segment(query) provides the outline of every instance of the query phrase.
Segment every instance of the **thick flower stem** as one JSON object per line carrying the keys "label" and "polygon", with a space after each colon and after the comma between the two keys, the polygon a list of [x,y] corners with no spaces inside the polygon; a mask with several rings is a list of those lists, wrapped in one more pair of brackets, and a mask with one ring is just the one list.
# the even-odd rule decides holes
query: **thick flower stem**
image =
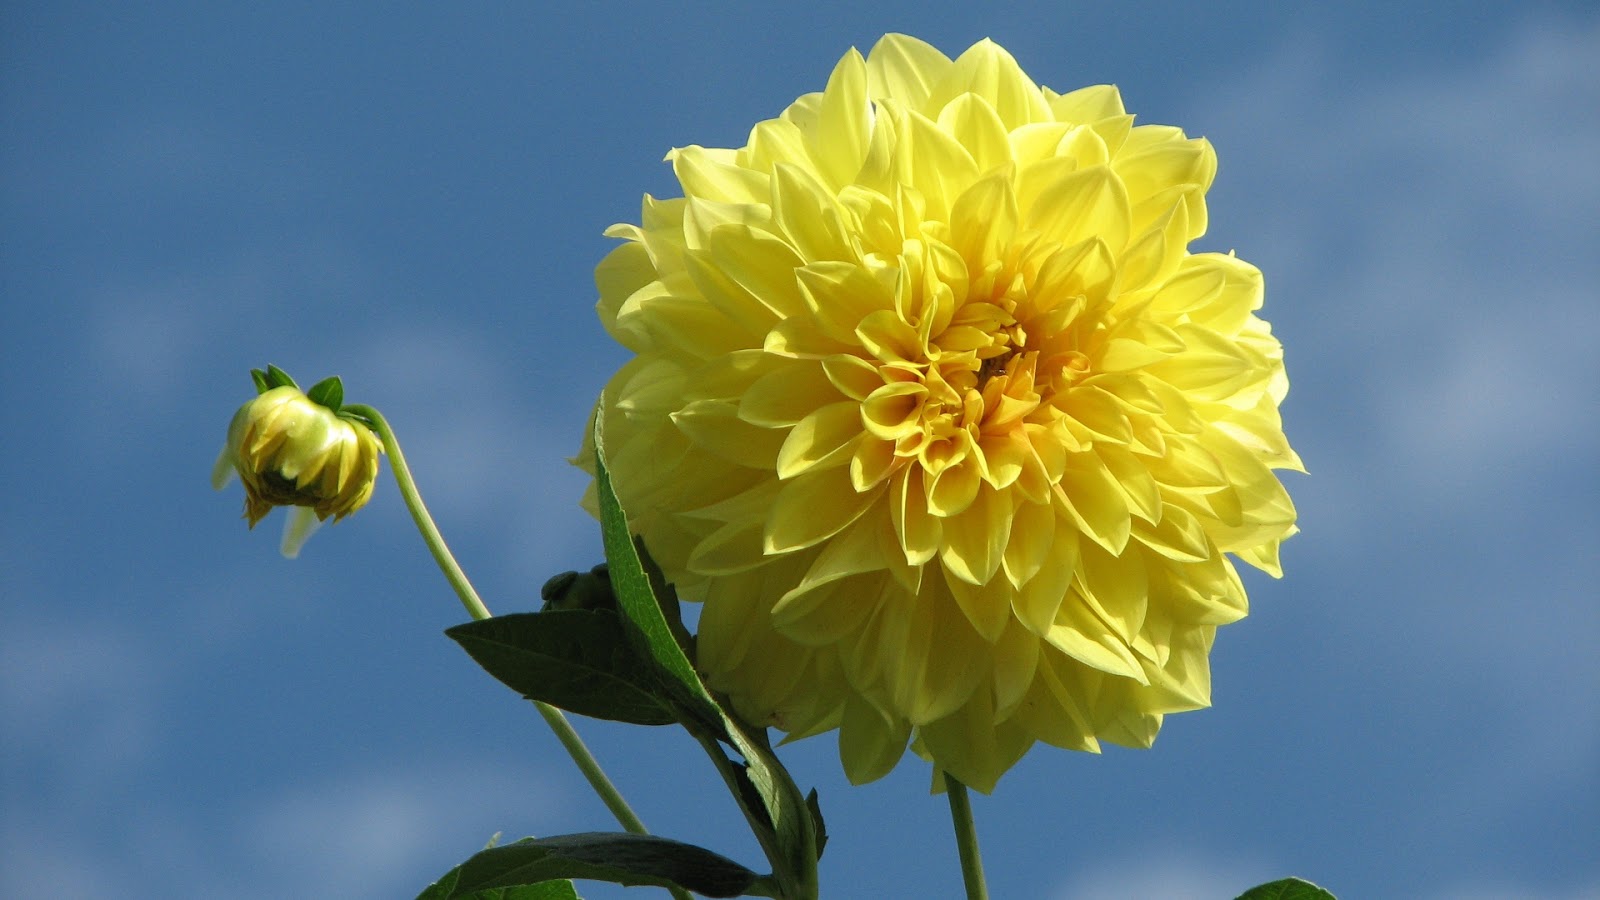
{"label": "thick flower stem", "polygon": [[[403,453],[386,419],[373,407],[362,405],[350,405],[343,408],[369,422],[382,443],[404,501],[433,558],[473,620],[489,619],[491,614],[451,553],[418,492]],[[648,834],[647,829],[606,774],[560,709],[536,700],[534,705],[585,778],[622,827],[631,834]],[[689,895],[680,889],[670,889],[675,900],[689,900]]]}
{"label": "thick flower stem", "polygon": [[966,787],[946,772],[944,778],[962,870],[967,900],[987,900],[988,896],[974,822]]}

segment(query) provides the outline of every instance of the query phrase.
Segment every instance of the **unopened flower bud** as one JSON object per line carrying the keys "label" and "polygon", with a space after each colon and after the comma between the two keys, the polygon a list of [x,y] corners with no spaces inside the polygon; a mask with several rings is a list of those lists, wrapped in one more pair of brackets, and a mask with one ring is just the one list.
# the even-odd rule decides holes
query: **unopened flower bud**
{"label": "unopened flower bud", "polygon": [[319,520],[342,519],[368,503],[376,481],[381,444],[367,425],[336,412],[342,392],[334,378],[313,388],[309,397],[284,376],[263,381],[258,372],[257,384],[262,393],[239,409],[229,426],[227,440],[212,477],[214,486],[221,488],[231,470],[240,477],[246,492],[244,515],[252,528],[275,506],[309,507]]}

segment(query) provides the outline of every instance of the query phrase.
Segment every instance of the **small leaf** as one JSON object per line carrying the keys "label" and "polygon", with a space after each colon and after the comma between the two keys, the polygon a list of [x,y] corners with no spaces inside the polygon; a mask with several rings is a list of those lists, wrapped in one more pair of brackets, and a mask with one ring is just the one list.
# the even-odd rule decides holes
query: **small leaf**
{"label": "small leaf", "polygon": [[271,388],[266,372],[258,369],[252,369],[250,373],[253,383],[257,389],[258,395],[265,392]]}
{"label": "small leaf", "polygon": [[806,797],[806,803],[811,815],[814,828],[816,853],[818,861],[823,854],[828,838],[824,821],[820,807],[819,796],[817,790],[813,788]]}
{"label": "small leaf", "polygon": [[1337,900],[1332,893],[1310,882],[1294,877],[1290,877],[1254,887],[1239,896],[1236,900]]}
{"label": "small leaf", "polygon": [[343,402],[343,395],[342,380],[337,376],[331,376],[313,385],[307,393],[308,399],[334,412],[338,412]]}
{"label": "small leaf", "polygon": [[606,610],[552,610],[544,612],[506,615],[456,626],[446,631],[489,674],[526,697],[592,717],[646,725],[670,724],[678,721],[672,703],[658,694],[657,680],[651,668],[628,645],[616,614]]}
{"label": "small leaf", "polygon": [[284,386],[298,387],[294,380],[284,371],[273,365],[269,364],[266,371],[265,376],[268,383],[272,388]]}
{"label": "small leaf", "polygon": [[453,900],[478,897],[478,891],[535,884],[555,879],[587,879],[631,886],[679,887],[712,898],[738,897],[759,880],[758,874],[714,852],[696,846],[654,836],[611,833],[585,833],[527,840],[478,852],[455,870],[456,881],[449,893],[425,894],[417,900]]}

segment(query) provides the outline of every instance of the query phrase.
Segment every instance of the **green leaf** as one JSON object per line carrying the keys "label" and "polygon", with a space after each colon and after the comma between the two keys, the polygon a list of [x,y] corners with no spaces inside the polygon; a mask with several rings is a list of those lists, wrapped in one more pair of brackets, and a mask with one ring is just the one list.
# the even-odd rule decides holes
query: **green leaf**
{"label": "green leaf", "polygon": [[342,405],[344,392],[341,379],[337,376],[331,376],[313,385],[307,392],[308,399],[337,413]]}
{"label": "green leaf", "polygon": [[653,670],[637,656],[625,638],[618,615],[607,610],[579,610],[575,609],[506,615],[456,626],[446,631],[488,673],[529,699],[539,700],[581,715],[645,725],[664,725],[678,721],[671,701],[658,695],[660,690]]}
{"label": "green leaf", "polygon": [[828,838],[824,821],[820,807],[819,796],[816,790],[812,789],[806,797],[807,807],[811,815],[814,828],[816,855],[819,860],[823,854]]}
{"label": "green leaf", "polygon": [[[680,720],[698,736],[733,792],[771,864],[783,895],[807,896],[815,894],[819,825],[791,776],[773,753],[764,728],[751,728],[725,709],[704,685],[676,639],[658,598],[669,590],[659,570],[641,553],[614,492],[605,463],[602,413],[596,412],[593,435],[596,451],[596,487],[609,573],[625,630],[676,686],[689,716]],[[742,766],[725,757],[714,741],[727,741],[745,760]]]}
{"label": "green leaf", "polygon": [[265,379],[272,389],[273,388],[284,386],[298,387],[294,380],[284,371],[273,365],[269,364],[265,374]]}
{"label": "green leaf", "polygon": [[253,383],[257,389],[258,395],[272,388],[267,378],[267,373],[258,369],[252,369],[250,373]]}
{"label": "green leaf", "polygon": [[463,866],[456,866],[418,895],[417,900],[446,900],[451,897],[461,897],[465,900],[581,900],[570,880],[546,881],[542,883],[501,888],[491,888],[463,895],[456,893]]}
{"label": "green leaf", "polygon": [[1332,893],[1310,882],[1294,877],[1290,877],[1261,885],[1253,888],[1240,895],[1236,900],[1337,900]]}
{"label": "green leaf", "polygon": [[[623,512],[613,491],[609,475],[597,450],[597,487],[604,545],[612,590],[624,623],[624,630],[641,654],[652,660],[674,690],[679,702],[700,720],[720,730],[723,716],[720,707],[707,690],[674,636],[655,594]],[[597,447],[600,439],[597,421],[596,437]]]}
{"label": "green leaf", "polygon": [[758,881],[758,874],[735,862],[703,848],[655,836],[612,833],[584,833],[521,841],[480,851],[453,871],[456,881],[448,893],[424,894],[417,900],[454,900],[478,897],[481,891],[535,884],[555,879],[587,879],[631,886],[679,887],[712,898],[738,897]]}

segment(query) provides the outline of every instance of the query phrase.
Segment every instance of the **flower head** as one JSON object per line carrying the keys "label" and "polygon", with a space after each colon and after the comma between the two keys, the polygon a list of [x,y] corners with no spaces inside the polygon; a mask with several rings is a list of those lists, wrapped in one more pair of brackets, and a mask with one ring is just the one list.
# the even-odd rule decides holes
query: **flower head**
{"label": "flower head", "polygon": [[[381,445],[366,424],[338,413],[342,392],[335,378],[318,384],[308,397],[279,370],[269,369],[269,373],[255,373],[260,394],[237,411],[229,426],[227,440],[213,472],[213,487],[222,488],[231,473],[238,475],[246,491],[244,515],[252,529],[275,506],[304,507],[321,521],[331,516],[337,521],[360,509],[370,500],[376,480]],[[290,537],[285,538],[285,554],[292,556]],[[297,542],[310,534],[301,522],[303,532]]]}
{"label": "flower head", "polygon": [[1299,467],[1277,414],[1287,387],[1280,345],[1261,318],[1262,275],[1232,255],[1187,252],[1207,226],[1206,194],[1217,165],[1211,145],[1170,126],[1134,125],[1114,86],[1059,93],[1036,86],[1001,47],[984,40],[953,61],[918,40],[890,34],[864,59],[853,50],[840,61],[822,93],[803,96],[736,149],[682,148],[668,155],[685,197],[644,202],[641,225],[615,225],[607,234],[625,240],[596,269],[604,327],[636,355],[610,381],[601,400],[608,469],[632,525],[683,598],[702,602],[697,664],[745,717],[801,737],[837,728],[845,771],[857,783],[884,775],[911,745],[941,769],[984,791],[1036,741],[1094,751],[1102,740],[1149,747],[1165,714],[1209,704],[1208,654],[1216,626],[1245,615],[1245,593],[1228,554],[1278,575],[1277,545],[1295,531],[1295,510],[1272,470]]}

